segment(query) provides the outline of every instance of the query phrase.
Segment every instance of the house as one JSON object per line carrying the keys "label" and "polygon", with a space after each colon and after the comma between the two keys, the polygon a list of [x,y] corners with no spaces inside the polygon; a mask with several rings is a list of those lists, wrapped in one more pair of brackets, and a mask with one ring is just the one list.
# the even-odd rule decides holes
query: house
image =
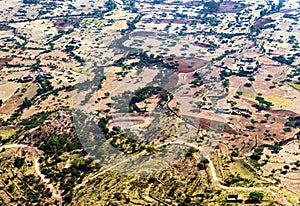
{"label": "house", "polygon": [[80,40],[78,40],[72,39],[70,42],[70,44],[75,44],[80,43]]}
{"label": "house", "polygon": [[43,72],[39,72],[37,75],[37,78],[43,78],[44,76]]}
{"label": "house", "polygon": [[52,79],[54,78],[52,75],[48,73],[44,74],[43,72],[40,72],[38,73],[36,78],[39,79],[39,78]]}
{"label": "house", "polygon": [[7,37],[4,39],[5,42],[9,42],[14,41],[14,38]]}
{"label": "house", "polygon": [[245,72],[252,73],[254,72],[254,67],[251,65],[250,65],[245,68],[243,68],[244,73]]}
{"label": "house", "polygon": [[29,82],[33,80],[33,76],[30,74],[24,77],[23,78],[22,82]]}
{"label": "house", "polygon": [[238,72],[237,73],[238,76],[249,76],[254,72],[256,68],[255,68],[251,65],[244,67],[240,66],[242,67],[240,67]]}
{"label": "house", "polygon": [[229,113],[231,113],[231,109],[229,108],[216,108],[215,113],[231,114]]}
{"label": "house", "polygon": [[248,70],[253,70],[255,68],[251,65],[250,65],[248,66],[247,67]]}
{"label": "house", "polygon": [[242,22],[240,21],[238,21],[236,25],[236,27],[241,27],[242,26]]}
{"label": "house", "polygon": [[252,58],[243,58],[239,61],[243,62],[247,62],[252,63],[254,62],[254,59]]}
{"label": "house", "polygon": [[227,202],[229,202],[242,203],[244,199],[244,195],[242,194],[230,194],[232,195],[228,195],[227,198]]}
{"label": "house", "polygon": [[44,78],[49,79],[53,79],[54,78],[51,74],[47,73],[48,74],[44,74]]}
{"label": "house", "polygon": [[29,82],[33,80],[33,76],[30,74],[24,77],[23,76],[19,77],[17,81],[23,83]]}

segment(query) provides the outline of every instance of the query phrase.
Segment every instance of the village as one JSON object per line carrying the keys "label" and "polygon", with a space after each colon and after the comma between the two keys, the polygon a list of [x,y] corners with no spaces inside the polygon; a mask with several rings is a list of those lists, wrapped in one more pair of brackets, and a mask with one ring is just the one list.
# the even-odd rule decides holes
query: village
{"label": "village", "polygon": [[299,25],[300,3],[292,0],[261,1],[257,0],[196,1],[152,0],[148,1],[116,0],[99,1],[95,0],[52,1],[29,0],[1,0],[0,8],[0,205],[211,205],[300,205],[300,186],[299,182],[300,128],[300,82]]}

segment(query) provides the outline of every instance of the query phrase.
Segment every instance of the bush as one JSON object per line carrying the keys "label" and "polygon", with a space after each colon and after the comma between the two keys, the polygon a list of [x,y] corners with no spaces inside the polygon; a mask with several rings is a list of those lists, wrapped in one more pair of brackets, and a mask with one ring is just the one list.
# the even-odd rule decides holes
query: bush
{"label": "bush", "polygon": [[23,102],[23,107],[25,108],[29,108],[32,104],[30,100],[26,97]]}
{"label": "bush", "polygon": [[254,203],[260,203],[264,196],[264,194],[260,192],[250,192],[248,199],[249,202]]}

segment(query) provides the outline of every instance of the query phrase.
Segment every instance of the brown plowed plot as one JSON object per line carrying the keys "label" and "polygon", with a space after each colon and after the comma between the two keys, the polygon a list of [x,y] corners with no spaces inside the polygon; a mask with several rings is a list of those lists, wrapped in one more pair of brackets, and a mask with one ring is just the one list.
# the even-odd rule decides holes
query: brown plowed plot
{"label": "brown plowed plot", "polygon": [[275,22],[275,20],[271,19],[262,18],[260,19],[259,20],[255,22],[254,26],[255,28],[259,28],[269,23]]}
{"label": "brown plowed plot", "polygon": [[195,41],[197,42],[191,43],[194,45],[200,47],[206,48],[210,48],[212,46],[209,44],[207,44],[199,42]]}
{"label": "brown plowed plot", "polygon": [[201,20],[191,19],[165,19],[149,18],[143,18],[142,21],[144,23],[148,23],[152,22],[156,24],[164,23],[169,24],[167,23],[180,24],[192,24],[194,22],[198,23],[202,23],[202,21]]}
{"label": "brown plowed plot", "polygon": [[281,8],[280,13],[289,13],[295,11],[295,9],[282,9]]}
{"label": "brown plowed plot", "polygon": [[281,116],[285,117],[293,116],[300,115],[292,111],[284,110],[269,110],[268,112],[272,114],[274,116],[283,115]]}
{"label": "brown plowed plot", "polygon": [[216,12],[219,13],[236,13],[241,11],[247,7],[244,7],[240,5],[239,6],[237,2],[229,1],[225,1],[221,3],[218,11]]}
{"label": "brown plowed plot", "polygon": [[174,74],[169,77],[169,81],[164,87],[164,91],[168,90],[173,88],[177,85],[179,78],[177,74]]}
{"label": "brown plowed plot", "polygon": [[4,67],[2,66],[9,62],[12,61],[12,58],[0,58],[0,69],[1,69]]}
{"label": "brown plowed plot", "polygon": [[[256,146],[261,145],[274,145],[274,142],[279,142],[283,143],[289,140],[294,133],[298,130],[291,128],[291,132],[284,132],[283,128],[286,128],[285,124],[289,116],[294,116],[295,113],[285,110],[265,110],[267,111],[262,111],[256,115],[254,119],[258,122],[254,124],[250,122],[250,118],[246,118],[238,116],[236,116],[232,122],[239,122],[239,126],[237,125],[238,129],[241,127],[243,136],[237,139],[232,138],[225,140],[228,144],[228,145],[233,143],[238,146],[241,146],[243,141],[252,141],[252,147],[256,145]],[[243,149],[244,152],[250,152],[251,148],[250,145]],[[267,120],[264,116],[265,112],[271,114],[271,117]]]}
{"label": "brown plowed plot", "polygon": [[156,35],[156,33],[155,32],[145,31],[138,31],[131,34],[132,37],[140,36],[144,37],[151,36],[155,37]]}
{"label": "brown plowed plot", "polygon": [[[173,2],[167,3],[169,2],[164,2],[156,3],[156,4],[163,5],[178,6],[199,6],[203,4],[201,1],[191,1],[183,3],[179,2]],[[141,2],[141,4],[154,4],[153,2],[148,1],[145,1]]]}
{"label": "brown plowed plot", "polygon": [[[197,118],[189,116],[185,116],[187,119],[189,121],[196,127],[200,129],[206,130],[212,127],[215,127],[219,125],[221,126],[221,125],[225,127],[222,130],[223,132],[233,134],[231,133],[236,133],[236,131],[228,125],[226,123],[219,121],[212,120],[203,118]],[[216,127],[215,129],[217,129]]]}
{"label": "brown plowed plot", "polygon": [[188,73],[193,72],[201,67],[205,66],[208,62],[209,61],[205,61],[205,60],[193,57],[176,57],[166,56],[165,58],[164,56],[164,61],[168,63],[174,62],[175,63],[177,62],[179,65],[177,71],[176,69],[176,73]]}
{"label": "brown plowed plot", "polygon": [[132,126],[136,125],[140,125],[146,122],[144,121],[146,120],[138,119],[126,119],[122,120],[114,120],[111,122],[111,126],[129,127]]}
{"label": "brown plowed plot", "polygon": [[63,18],[59,18],[61,19],[56,19],[54,20],[54,24],[58,30],[60,29],[64,29],[68,27],[72,27],[77,23],[81,21],[81,18],[67,18],[69,19]]}
{"label": "brown plowed plot", "polygon": [[0,24],[0,31],[6,31],[14,29],[13,28],[4,24]]}
{"label": "brown plowed plot", "polygon": [[203,5],[202,1],[190,1],[183,4],[186,6],[199,6]]}
{"label": "brown plowed plot", "polygon": [[[173,3],[162,2],[158,3],[159,5],[175,5],[182,6],[183,4],[184,3],[179,3],[175,2]],[[149,1],[142,1],[144,2],[140,2],[140,4],[158,4],[156,3]]]}

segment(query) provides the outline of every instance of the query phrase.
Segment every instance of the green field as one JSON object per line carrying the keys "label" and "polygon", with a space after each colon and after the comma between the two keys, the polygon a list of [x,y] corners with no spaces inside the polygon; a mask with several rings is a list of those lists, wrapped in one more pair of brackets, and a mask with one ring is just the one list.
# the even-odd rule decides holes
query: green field
{"label": "green field", "polygon": [[288,84],[295,89],[296,89],[300,91],[300,85],[296,84],[292,83],[294,84]]}

